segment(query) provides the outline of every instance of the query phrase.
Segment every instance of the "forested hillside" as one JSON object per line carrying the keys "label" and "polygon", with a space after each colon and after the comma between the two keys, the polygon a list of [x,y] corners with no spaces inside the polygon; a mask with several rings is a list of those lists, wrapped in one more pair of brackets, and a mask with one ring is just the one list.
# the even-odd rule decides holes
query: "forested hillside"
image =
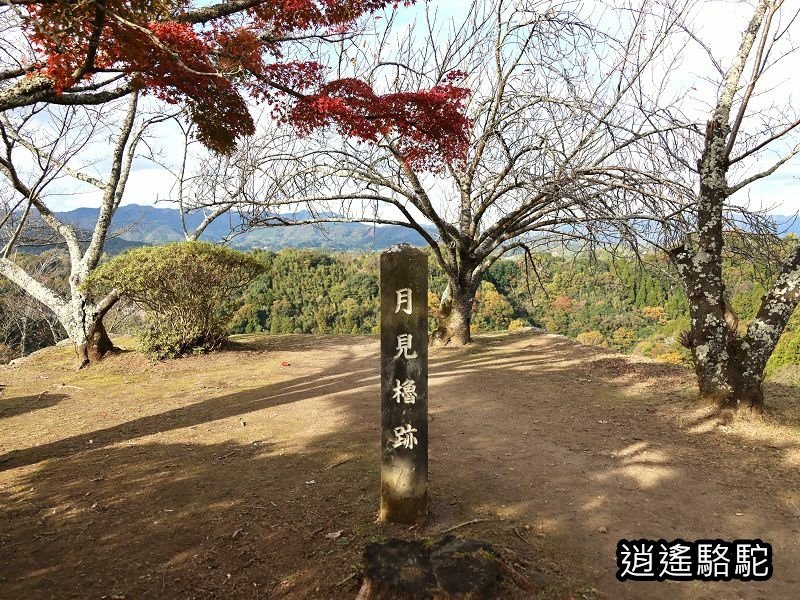
{"label": "forested hillside", "polygon": [[[630,259],[603,257],[562,258],[548,254],[535,255],[535,268],[520,257],[499,261],[491,268],[476,298],[472,327],[475,332],[504,330],[532,326],[579,339],[582,343],[600,345],[676,363],[689,363],[689,352],[677,341],[681,331],[689,327],[687,298],[665,259],[649,255],[642,266]],[[233,333],[268,331],[272,333],[376,333],[378,320],[378,254],[328,254],[306,250],[284,250],[278,253],[258,252],[269,268],[250,286],[230,326]],[[732,280],[731,303],[739,317],[739,326],[743,328],[756,312],[764,287],[751,263],[725,266]],[[800,365],[800,317],[795,314],[768,368],[771,374],[784,365]],[[447,280],[431,260],[430,313],[435,314]]]}
{"label": "forested hillside", "polygon": [[[542,253],[535,255],[534,265],[520,257],[498,261],[490,270],[476,297],[472,327],[474,332],[498,331],[533,326],[574,338],[585,344],[599,345],[675,363],[689,364],[689,351],[679,343],[679,333],[689,327],[687,298],[665,259],[650,254],[641,265],[631,259],[598,255],[592,259],[582,256],[568,258]],[[230,326],[231,333],[267,332],[271,333],[344,334],[376,333],[378,325],[379,253],[332,253],[313,250],[284,249],[278,252],[259,250],[253,252],[266,266],[265,273],[253,281],[237,304]],[[2,301],[3,350],[6,361],[62,339],[56,320],[4,282],[0,294]],[[749,262],[727,263],[726,272],[734,284],[729,294],[741,329],[755,313],[764,289],[763,269]],[[794,383],[800,373],[800,317],[795,313],[768,367],[768,374],[780,372],[783,380]],[[66,264],[54,251],[20,259],[38,266],[42,277],[52,280],[66,277]],[[435,328],[440,295],[447,281],[432,259],[430,263],[430,327]],[[136,333],[136,318],[123,321],[123,327]]]}

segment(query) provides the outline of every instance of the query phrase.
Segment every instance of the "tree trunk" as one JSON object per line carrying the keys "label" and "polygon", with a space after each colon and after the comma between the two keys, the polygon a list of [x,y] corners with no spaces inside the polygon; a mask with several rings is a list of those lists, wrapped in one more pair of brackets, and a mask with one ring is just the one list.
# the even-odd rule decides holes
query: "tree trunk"
{"label": "tree trunk", "polygon": [[78,368],[80,369],[100,361],[107,355],[117,350],[110,339],[107,333],[101,318],[98,318],[89,328],[85,335],[79,335],[75,337],[75,349],[78,359]]}
{"label": "tree trunk", "polygon": [[691,350],[699,388],[700,399],[723,405],[733,392],[730,376],[731,345],[736,335],[735,325],[731,330],[728,324],[736,319],[725,319],[729,308],[724,296],[724,286],[721,279],[721,260],[715,251],[712,255],[703,249],[693,252],[685,246],[680,246],[669,253],[684,283],[689,303],[691,329],[682,336],[682,344]]}
{"label": "tree trunk", "polygon": [[697,349],[693,349],[694,366],[698,382],[700,400],[715,403],[722,406],[729,402],[734,389],[729,377],[729,361],[727,355],[713,354],[708,350],[709,344],[700,344]]}
{"label": "tree trunk", "polygon": [[439,319],[440,323],[438,328],[431,336],[432,343],[439,345],[463,346],[471,342],[470,326],[472,317],[473,305],[476,290],[457,284],[450,283],[443,294],[440,309]]}
{"label": "tree trunk", "polygon": [[[752,352],[748,352],[740,347],[744,344],[739,344],[739,350],[732,356],[729,368],[731,376],[732,392],[723,406],[732,410],[749,410],[759,413],[763,411],[764,403],[763,380],[766,361],[769,357],[771,349],[767,354],[762,366],[753,368],[754,357]],[[767,350],[763,348],[759,353]]]}
{"label": "tree trunk", "polygon": [[[682,342],[691,349],[702,399],[715,401],[724,410],[747,408],[760,410],[763,404],[762,380],[766,363],[800,298],[800,246],[796,247],[784,264],[775,284],[762,300],[761,308],[744,336],[739,335],[737,318],[726,301],[722,267],[725,240],[723,234],[723,211],[728,198],[736,189],[728,185],[727,178],[731,163],[731,154],[752,87],[746,93],[738,115],[731,124],[731,111],[738,92],[742,89],[740,80],[766,14],[771,18],[776,5],[766,0],[761,0],[756,8],[731,66],[725,74],[711,119],[707,124],[703,151],[698,162],[699,186],[696,248],[692,249],[688,241],[668,252],[686,288],[690,308],[691,330],[682,336]],[[765,65],[761,58],[761,45],[754,72]],[[755,74],[750,86],[754,86],[757,78]]]}
{"label": "tree trunk", "polygon": [[[764,397],[763,392],[763,376],[766,359],[761,366],[754,366],[754,363],[761,363],[754,354],[765,354],[767,359],[771,352],[763,348],[753,352],[742,348],[742,340],[726,329],[729,339],[725,352],[713,354],[705,349],[712,344],[701,344],[697,347],[692,347],[694,362],[698,383],[700,400],[716,404],[722,410],[734,411],[747,410],[759,412],[763,410]],[[726,335],[721,330],[719,335]]]}
{"label": "tree trunk", "polygon": [[683,337],[682,342],[691,349],[698,383],[700,400],[716,404],[722,411],[737,411],[741,409],[761,411],[763,407],[763,375],[767,360],[775,346],[768,348],[762,344],[757,347],[748,345],[737,333],[738,320],[732,308],[724,298],[718,303],[705,296],[689,293],[690,302],[691,330]]}
{"label": "tree trunk", "polygon": [[704,292],[704,286],[692,287],[692,281],[704,281],[703,276],[686,278],[692,328],[681,341],[692,350],[701,399],[716,403],[724,410],[746,410],[759,412],[763,410],[764,400],[763,383],[766,366],[789,319],[800,301],[800,245],[798,245],[785,263],[775,283],[762,300],[759,312],[750,324],[745,335],[738,334],[738,320],[732,308],[724,298],[718,303],[712,302],[713,296]]}
{"label": "tree trunk", "polygon": [[103,322],[104,317],[118,299],[118,295],[114,292],[98,304],[89,303],[76,286],[70,305],[66,307],[63,315],[60,319],[74,345],[78,361],[78,370],[100,361],[108,354],[117,350],[109,338]]}
{"label": "tree trunk", "polygon": [[800,302],[800,244],[795,244],[784,261],[774,283],[764,296],[758,311],[738,345],[737,351],[738,371],[736,395],[740,406],[746,406],[756,410],[761,410],[763,406],[763,396],[762,383],[766,366],[789,320]]}
{"label": "tree trunk", "polygon": [[701,300],[697,298],[690,298],[690,311],[692,327],[690,347],[692,351],[701,399],[715,402],[721,405],[728,402],[735,389],[736,357],[735,348],[737,336],[736,327],[729,326],[734,319],[725,318],[731,313],[728,304],[723,297],[713,304],[706,297]]}

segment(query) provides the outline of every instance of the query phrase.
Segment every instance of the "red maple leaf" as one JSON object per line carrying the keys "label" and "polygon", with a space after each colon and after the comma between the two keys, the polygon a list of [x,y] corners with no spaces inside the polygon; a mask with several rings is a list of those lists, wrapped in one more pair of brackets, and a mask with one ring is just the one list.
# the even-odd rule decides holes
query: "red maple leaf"
{"label": "red maple leaf", "polygon": [[439,170],[446,162],[462,160],[466,153],[468,121],[462,112],[469,91],[448,80],[430,90],[379,95],[360,79],[345,79],[326,82],[324,68],[315,61],[289,61],[284,55],[284,40],[310,30],[344,31],[361,16],[397,2],[385,0],[257,0],[232,13],[193,18],[201,9],[188,0],[52,0],[25,4],[28,11],[25,30],[39,56],[39,72],[48,76],[59,93],[103,73],[121,73],[145,92],[173,104],[186,104],[197,127],[199,140],[217,152],[230,152],[240,137],[254,133],[254,125],[243,94],[274,103],[278,117],[305,132],[333,124],[342,134],[370,141],[393,131],[398,137],[397,147],[408,164],[420,170]]}

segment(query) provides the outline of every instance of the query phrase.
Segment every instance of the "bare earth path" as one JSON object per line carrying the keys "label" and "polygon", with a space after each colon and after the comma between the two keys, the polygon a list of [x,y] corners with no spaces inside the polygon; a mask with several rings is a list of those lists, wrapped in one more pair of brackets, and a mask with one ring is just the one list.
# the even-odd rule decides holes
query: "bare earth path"
{"label": "bare earth path", "polygon": [[[494,542],[545,598],[800,598],[800,398],[797,388],[770,387],[767,403],[776,408],[764,420],[721,426],[686,404],[694,393],[687,370],[583,347],[561,337],[527,332],[480,337],[471,349],[433,349],[431,356],[431,521],[424,529],[374,524],[377,507],[379,413],[377,339],[373,337],[252,336],[239,338],[235,349],[216,355],[155,364],[130,351],[87,371],[75,372],[70,348],[48,349],[0,373],[0,573],[0,598],[353,598],[359,584],[358,562],[365,543],[386,536],[425,537],[462,524],[454,533]],[[614,550],[619,538],[720,539],[760,538],[773,545],[775,575],[766,583],[617,583]],[[531,595],[506,581],[502,597],[528,599]]]}

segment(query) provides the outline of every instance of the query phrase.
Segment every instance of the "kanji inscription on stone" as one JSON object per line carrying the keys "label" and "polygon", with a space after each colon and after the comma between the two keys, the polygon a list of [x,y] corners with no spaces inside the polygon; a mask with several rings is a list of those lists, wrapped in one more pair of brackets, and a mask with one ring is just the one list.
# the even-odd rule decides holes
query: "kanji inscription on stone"
{"label": "kanji inscription on stone", "polygon": [[428,279],[427,254],[407,245],[398,245],[382,253],[380,262],[381,280],[381,401],[382,447],[380,520],[399,523],[421,523],[427,519],[428,476],[428,340],[427,309]]}

